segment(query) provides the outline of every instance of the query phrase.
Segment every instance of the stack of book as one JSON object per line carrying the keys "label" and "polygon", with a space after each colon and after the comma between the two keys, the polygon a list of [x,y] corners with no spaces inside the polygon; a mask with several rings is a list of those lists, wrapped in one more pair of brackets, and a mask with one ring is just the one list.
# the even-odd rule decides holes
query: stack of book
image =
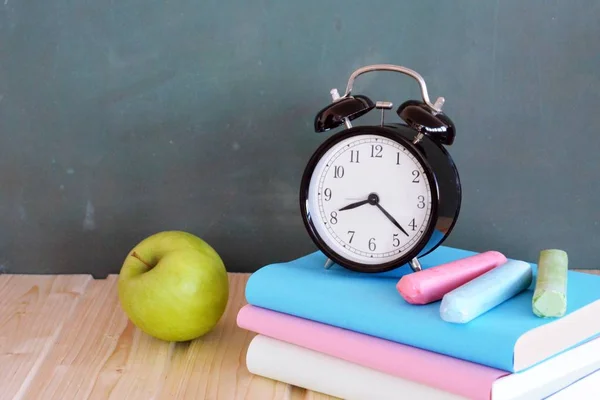
{"label": "stack of book", "polygon": [[[600,276],[569,271],[567,287],[568,303],[567,313],[561,318],[541,318],[532,313],[532,300],[537,266],[531,263],[534,274],[533,286],[468,323],[460,324],[445,322],[439,317],[440,302],[423,305],[410,305],[398,293],[396,285],[401,276],[412,272],[408,266],[384,273],[366,274],[350,271],[335,265],[329,269],[324,269],[326,258],[320,251],[292,261],[265,266],[254,273],[247,283],[245,295],[248,303],[238,312],[238,327],[256,333],[246,353],[246,364],[251,373],[345,399],[525,399],[532,400],[546,398],[577,382],[582,384],[600,380],[600,357],[600,287]],[[477,254],[470,251],[442,246],[420,260],[424,269]]]}

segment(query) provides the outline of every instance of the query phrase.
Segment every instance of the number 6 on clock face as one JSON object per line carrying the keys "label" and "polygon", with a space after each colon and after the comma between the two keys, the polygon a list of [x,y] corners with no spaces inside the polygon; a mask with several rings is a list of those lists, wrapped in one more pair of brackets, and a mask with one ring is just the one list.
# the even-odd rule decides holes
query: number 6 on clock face
{"label": "number 6 on clock face", "polygon": [[346,134],[326,142],[315,155],[304,179],[304,206],[313,234],[320,242],[321,247],[329,250],[332,257],[343,257],[345,264],[370,265],[379,268],[397,267],[396,261],[403,258],[416,256],[415,251],[423,247],[423,241],[427,241],[432,229],[437,195],[435,180],[431,178],[429,167],[420,154],[405,144],[403,138],[382,132],[364,133]]}

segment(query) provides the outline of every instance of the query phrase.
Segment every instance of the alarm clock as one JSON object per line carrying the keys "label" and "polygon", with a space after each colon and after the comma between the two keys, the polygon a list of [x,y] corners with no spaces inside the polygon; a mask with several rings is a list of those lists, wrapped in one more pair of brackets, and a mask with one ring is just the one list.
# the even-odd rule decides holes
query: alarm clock
{"label": "alarm clock", "polygon": [[[439,97],[434,104],[430,102],[425,81],[418,73],[406,67],[386,64],[364,66],[352,73],[343,96],[335,89],[331,89],[332,102],[317,113],[314,123],[315,132],[323,133],[342,126],[340,131],[327,138],[316,150],[307,163],[300,183],[300,209],[305,228],[313,242],[327,256],[326,269],[335,264],[354,271],[372,273],[384,272],[407,265],[414,271],[421,270],[420,258],[437,248],[451,233],[459,214],[462,195],[458,170],[446,148],[454,143],[456,126],[441,109],[445,98]],[[353,83],[358,76],[373,71],[391,71],[410,76],[419,82],[422,99],[403,101],[396,110],[399,121],[385,122],[385,111],[393,108],[393,103],[386,101],[374,102],[365,95],[352,94]],[[376,125],[353,125],[353,121],[375,109],[381,110],[381,123]]]}

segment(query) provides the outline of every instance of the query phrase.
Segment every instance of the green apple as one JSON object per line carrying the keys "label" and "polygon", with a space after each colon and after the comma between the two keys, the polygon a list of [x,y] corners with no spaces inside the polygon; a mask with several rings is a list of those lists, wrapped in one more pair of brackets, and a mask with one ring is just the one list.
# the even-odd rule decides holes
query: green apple
{"label": "green apple", "polygon": [[215,250],[203,240],[192,234],[180,231],[167,231],[157,233],[143,240],[135,246],[125,259],[119,274],[118,285],[119,300],[123,309],[131,321],[144,332],[154,337],[167,341],[188,341],[200,337],[213,329],[223,315],[228,301],[229,287],[227,272],[222,260]]}

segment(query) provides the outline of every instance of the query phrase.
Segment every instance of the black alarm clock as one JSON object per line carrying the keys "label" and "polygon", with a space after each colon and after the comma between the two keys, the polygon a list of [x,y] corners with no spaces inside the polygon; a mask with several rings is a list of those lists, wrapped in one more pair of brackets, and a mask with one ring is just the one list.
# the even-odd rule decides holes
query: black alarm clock
{"label": "black alarm clock", "polygon": [[[333,101],[316,115],[314,124],[315,132],[325,132],[340,127],[344,128],[330,137],[316,149],[305,169],[300,186],[300,208],[305,227],[314,243],[328,258],[325,268],[329,268],[334,263],[354,271],[371,273],[388,271],[408,264],[414,272],[422,269],[418,259],[431,252],[449,236],[459,215],[462,195],[458,170],[445,146],[451,146],[455,138],[455,126],[448,116],[441,111],[445,98],[438,98],[434,104],[430,102],[425,81],[417,72],[402,66],[379,64],[361,68],[351,73],[344,96],[340,96],[336,89],[331,90]],[[398,122],[386,122],[383,114],[394,106],[389,102],[373,102],[368,96],[351,94],[354,81],[358,76],[371,71],[394,71],[413,77],[420,85],[422,100],[406,100],[397,108]],[[350,122],[374,109],[381,109],[381,124],[354,126]]]}

